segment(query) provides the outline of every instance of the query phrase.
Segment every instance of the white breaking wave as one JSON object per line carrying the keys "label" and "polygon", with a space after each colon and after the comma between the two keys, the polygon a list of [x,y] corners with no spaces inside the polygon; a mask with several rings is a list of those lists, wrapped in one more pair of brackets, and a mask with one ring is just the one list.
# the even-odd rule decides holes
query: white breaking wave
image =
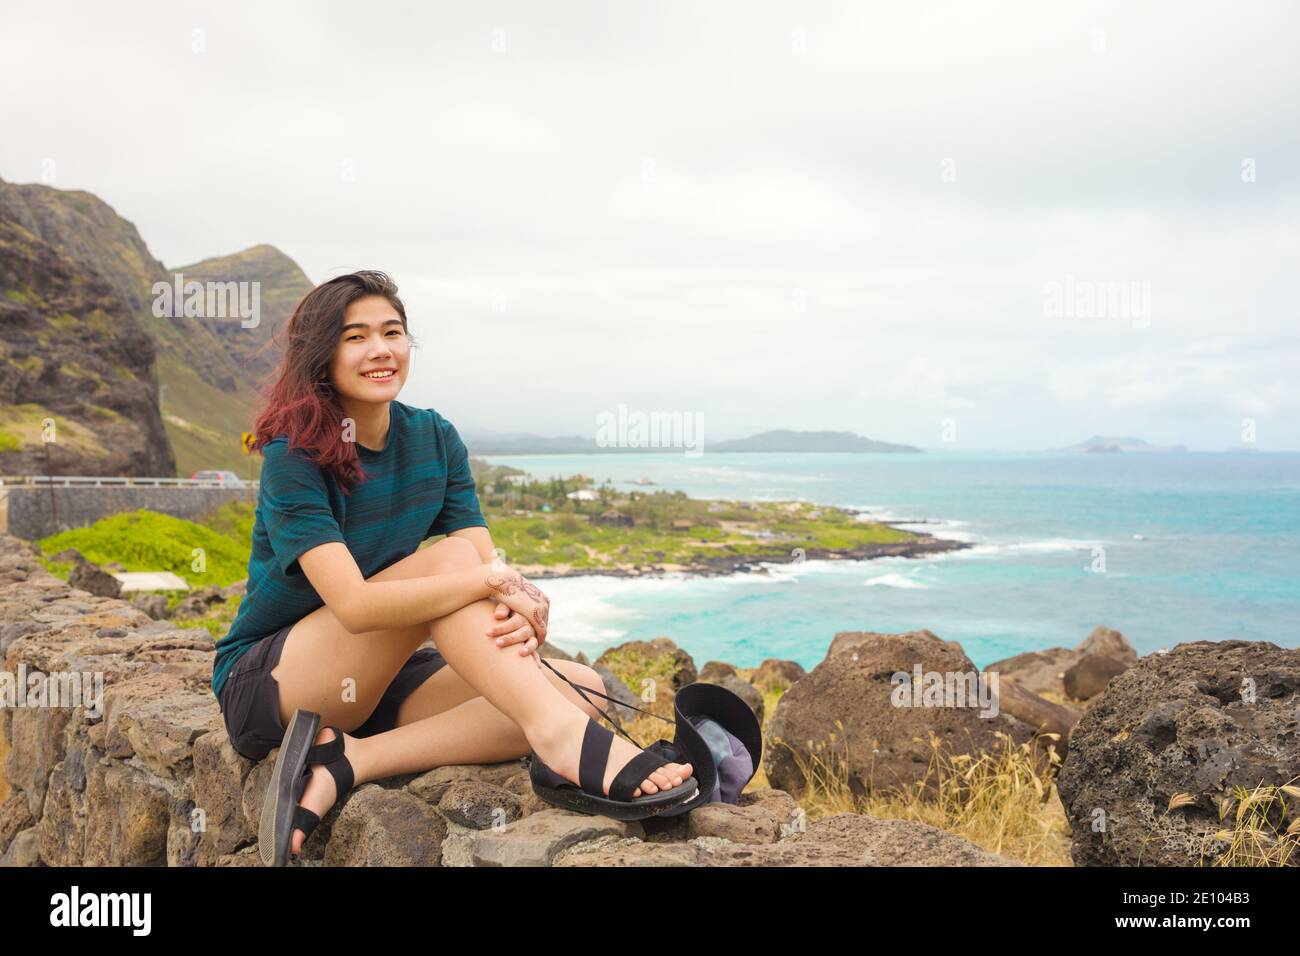
{"label": "white breaking wave", "polygon": [[[1028,542],[1010,542],[977,544],[970,548],[933,555],[931,560],[948,560],[961,558],[1007,556],[1017,554],[1035,554],[1081,552],[1090,552],[1095,549],[1104,547],[1104,542],[1092,540],[1054,538]],[[974,540],[969,536],[952,532],[940,536],[962,540]]]}
{"label": "white breaking wave", "polygon": [[864,580],[864,586],[879,586],[903,589],[929,589],[927,585],[901,574],[888,573]]}
{"label": "white breaking wave", "polygon": [[899,522],[912,520],[917,517],[916,512],[902,513],[894,512],[883,508],[873,509],[853,509],[861,512],[853,519],[862,522],[880,522],[893,524]]}
{"label": "white breaking wave", "polygon": [[965,542],[970,542],[976,540],[976,536],[970,532],[952,530],[957,526],[966,524],[966,522],[935,522],[933,523],[892,523],[893,527],[902,530],[928,534],[937,538]]}
{"label": "white breaking wave", "polygon": [[1011,552],[1049,553],[1054,552],[1087,551],[1104,546],[1102,541],[1061,538],[1054,538],[1038,541],[983,545],[977,546],[974,550],[985,548],[991,549],[991,553]]}
{"label": "white breaking wave", "polygon": [[615,600],[618,593],[626,589],[626,579],[603,576],[588,576],[534,581],[552,602],[548,624],[548,640],[555,640],[561,648],[569,651],[568,645],[595,645],[602,648],[619,642],[628,632],[620,623],[638,617],[637,611],[616,605]]}

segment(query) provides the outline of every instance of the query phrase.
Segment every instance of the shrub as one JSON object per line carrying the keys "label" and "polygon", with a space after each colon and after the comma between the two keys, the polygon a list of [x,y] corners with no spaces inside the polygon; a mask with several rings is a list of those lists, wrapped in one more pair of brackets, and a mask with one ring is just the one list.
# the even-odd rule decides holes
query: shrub
{"label": "shrub", "polygon": [[[191,586],[224,585],[246,578],[251,543],[240,542],[201,524],[146,510],[110,515],[87,527],[72,529],[43,539],[37,542],[45,555],[55,554],[67,548],[75,548],[88,560],[98,565],[118,561],[129,571],[170,571],[185,579]],[[193,571],[194,549],[202,549],[205,568],[202,572]]]}

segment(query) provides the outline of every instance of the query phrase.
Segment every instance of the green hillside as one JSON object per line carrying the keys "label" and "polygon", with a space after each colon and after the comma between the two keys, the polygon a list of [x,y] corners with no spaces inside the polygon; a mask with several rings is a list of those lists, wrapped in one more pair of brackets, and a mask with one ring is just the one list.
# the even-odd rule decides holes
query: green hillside
{"label": "green hillside", "polygon": [[[13,277],[4,291],[9,314],[19,314],[45,338],[36,341],[11,321],[0,327],[0,359],[16,353],[26,365],[9,367],[7,394],[3,367],[0,372],[0,417],[15,418],[12,406],[54,403],[32,396],[31,383],[53,364],[65,365],[64,377],[82,375],[88,383],[64,391],[77,400],[58,409],[92,430],[104,415],[81,409],[87,389],[99,394],[112,384],[93,360],[82,359],[87,337],[95,337],[98,354],[129,353],[133,361],[115,361],[127,378],[140,378],[142,387],[157,394],[154,410],[143,414],[149,448],[131,447],[139,462],[126,465],[109,455],[92,473],[175,474],[186,476],[202,468],[229,469],[246,476],[259,465],[241,452],[240,433],[249,429],[259,400],[258,387],[279,360],[271,337],[312,283],[292,259],[268,244],[170,269],[153,257],[136,227],[91,193],[0,182],[0,224],[6,226],[9,244],[25,248],[24,261],[59,264]],[[153,284],[172,281],[177,272],[187,281],[260,282],[260,322],[246,329],[237,318],[155,317]],[[77,284],[77,308],[51,312],[55,300],[69,297],[72,284]],[[43,331],[39,321],[54,322],[51,332]],[[0,453],[13,442],[0,436]],[[91,402],[112,411],[111,403]]]}

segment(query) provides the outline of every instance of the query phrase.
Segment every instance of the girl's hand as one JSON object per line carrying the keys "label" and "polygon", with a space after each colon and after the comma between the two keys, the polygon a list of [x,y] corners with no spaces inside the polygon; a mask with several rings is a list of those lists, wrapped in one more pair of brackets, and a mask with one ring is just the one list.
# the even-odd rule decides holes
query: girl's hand
{"label": "girl's hand", "polygon": [[549,600],[541,590],[499,560],[487,568],[486,582],[492,596],[520,615],[534,630],[538,643],[544,642],[547,635],[547,624],[549,613]]}
{"label": "girl's hand", "polygon": [[504,603],[497,603],[495,610],[497,622],[486,631],[487,636],[495,638],[496,646],[503,647],[512,644],[522,643],[524,646],[520,651],[521,656],[526,656],[534,651],[541,643],[537,638],[535,629],[520,615]]}

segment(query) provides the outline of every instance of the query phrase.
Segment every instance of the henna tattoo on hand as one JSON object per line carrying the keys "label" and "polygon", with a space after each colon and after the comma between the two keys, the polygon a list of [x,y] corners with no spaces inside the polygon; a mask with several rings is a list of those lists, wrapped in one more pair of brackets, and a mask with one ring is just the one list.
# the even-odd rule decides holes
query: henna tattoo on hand
{"label": "henna tattoo on hand", "polygon": [[[549,610],[549,600],[543,592],[533,584],[514,572],[499,573],[493,572],[487,576],[488,588],[503,596],[513,595],[521,590],[537,604],[533,610],[531,623],[539,635],[546,630]],[[511,618],[517,612],[512,608]]]}
{"label": "henna tattoo on hand", "polygon": [[487,581],[489,588],[503,595],[510,595],[519,590],[519,582],[523,580],[516,575],[495,573],[488,574]]}

